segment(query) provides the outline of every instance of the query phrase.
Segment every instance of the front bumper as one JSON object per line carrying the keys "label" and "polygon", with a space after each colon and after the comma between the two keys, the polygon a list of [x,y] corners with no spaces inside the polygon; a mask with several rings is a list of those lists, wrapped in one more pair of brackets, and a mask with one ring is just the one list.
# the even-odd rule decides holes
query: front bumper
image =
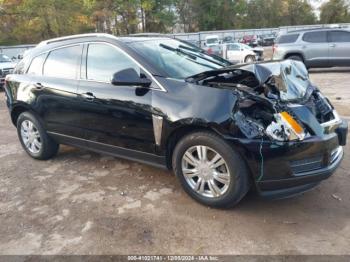
{"label": "front bumper", "polygon": [[257,192],[260,196],[270,198],[283,198],[295,195],[311,189],[323,180],[331,176],[340,164],[342,160],[344,153],[342,145],[345,145],[348,128],[347,123],[343,121],[341,125],[332,134],[327,134],[321,137],[315,136],[307,138],[302,141],[292,142],[279,142],[259,140],[242,140],[239,142],[242,149],[241,153],[246,160],[253,176]]}
{"label": "front bumper", "polygon": [[258,55],[255,56],[257,62],[258,61],[264,61],[264,59],[263,55],[260,56]]}
{"label": "front bumper", "polygon": [[340,145],[338,149],[339,154],[332,164],[328,166],[323,168],[301,173],[298,173],[295,177],[277,180],[272,180],[260,181],[256,182],[258,190],[259,195],[266,198],[275,199],[285,198],[300,194],[311,189],[319,184],[319,182],[328,178],[331,176],[340,164],[344,154],[343,149]]}

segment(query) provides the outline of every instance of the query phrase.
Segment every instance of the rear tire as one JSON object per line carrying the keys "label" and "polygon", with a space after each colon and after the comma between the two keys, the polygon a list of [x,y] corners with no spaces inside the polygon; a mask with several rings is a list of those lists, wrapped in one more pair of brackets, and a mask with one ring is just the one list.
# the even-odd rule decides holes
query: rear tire
{"label": "rear tire", "polygon": [[249,189],[249,172],[244,161],[240,155],[225,141],[215,134],[208,132],[195,132],[186,136],[178,142],[174,150],[172,161],[174,171],[185,191],[193,198],[202,204],[218,208],[231,207],[235,205],[245,196]]}
{"label": "rear tire", "polygon": [[35,116],[35,115],[29,112],[24,112],[19,115],[17,122],[17,131],[19,139],[24,150],[33,158],[41,160],[46,160],[51,158],[57,154],[59,146],[53,139],[49,137],[39,120]]}

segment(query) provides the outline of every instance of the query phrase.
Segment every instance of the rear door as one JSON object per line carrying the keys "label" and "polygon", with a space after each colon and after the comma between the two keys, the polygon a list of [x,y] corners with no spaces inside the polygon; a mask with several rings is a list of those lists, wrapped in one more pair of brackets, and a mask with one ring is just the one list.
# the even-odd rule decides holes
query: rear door
{"label": "rear door", "polygon": [[302,37],[303,42],[302,47],[303,52],[304,56],[304,60],[306,65],[312,67],[325,67],[329,66],[329,45],[327,39],[327,31],[313,31],[311,32],[305,32]]}
{"label": "rear door", "polygon": [[346,31],[338,30],[333,30],[328,32],[329,48],[329,56],[330,66],[350,66],[350,32]]}
{"label": "rear door", "polygon": [[77,44],[71,46],[61,47],[40,55],[33,59],[28,70],[36,99],[35,105],[33,105],[40,114],[46,126],[47,131],[54,134],[82,138],[82,131],[78,125],[79,121],[80,113],[79,103],[77,99],[78,76],[82,54],[82,45]]}

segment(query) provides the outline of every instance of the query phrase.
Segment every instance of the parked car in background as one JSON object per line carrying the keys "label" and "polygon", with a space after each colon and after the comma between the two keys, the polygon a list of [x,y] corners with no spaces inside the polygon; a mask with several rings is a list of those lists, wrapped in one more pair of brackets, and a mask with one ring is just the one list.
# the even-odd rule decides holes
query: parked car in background
{"label": "parked car in background", "polygon": [[222,56],[222,50],[221,41],[219,40],[219,36],[215,35],[210,35],[205,37],[204,47],[203,49],[209,54],[213,54],[218,56]]}
{"label": "parked car in background", "polygon": [[12,61],[17,62],[23,58],[24,53],[28,52],[31,49],[35,47],[35,45],[16,45],[14,46],[0,46],[0,53],[5,55],[11,59]]}
{"label": "parked car in background", "polygon": [[255,35],[244,35],[242,39],[242,43],[243,43],[252,47],[255,47],[259,45],[259,36]]}
{"label": "parked car in background", "polygon": [[219,39],[219,36],[215,35],[208,35],[210,36],[206,36],[205,39],[204,46],[209,47],[213,46],[218,45],[221,43]]}
{"label": "parked car in background", "polygon": [[265,46],[271,46],[273,45],[276,38],[275,34],[265,34],[267,35],[263,35],[259,38],[261,39],[260,44],[260,45]]}
{"label": "parked car in background", "polygon": [[304,30],[290,32],[279,36],[273,48],[273,60],[290,59],[301,61],[309,68],[316,67],[350,66],[350,31],[346,29],[328,28],[320,28],[316,29]]}
{"label": "parked car in background", "polygon": [[223,58],[228,60],[233,63],[251,63],[257,61],[262,61],[263,59],[263,55],[264,49],[260,47],[253,48],[247,45],[240,43],[231,43],[227,44],[223,44],[222,53]]}
{"label": "parked car in background", "polygon": [[216,45],[212,45],[209,47],[203,49],[209,54],[212,55],[221,56],[222,58],[223,54],[223,46],[222,44],[218,44]]}
{"label": "parked car in background", "polygon": [[58,152],[59,144],[66,144],[172,169],[187,193],[201,203],[216,207],[224,207],[236,205],[253,186],[262,197],[285,197],[306,191],[331,175],[341,163],[347,132],[347,123],[341,120],[331,104],[309,80],[307,71],[302,63],[291,60],[234,66],[227,61],[217,59],[174,39],[155,37],[118,37],[102,34],[87,34],[48,40],[41,43],[18,64],[13,74],[7,76],[5,84],[6,102],[23,149],[33,158],[42,160],[51,158]]}
{"label": "parked car in background", "polygon": [[225,36],[223,39],[222,43],[233,43],[234,42],[234,38],[231,36]]}
{"label": "parked car in background", "polygon": [[0,88],[2,88],[4,84],[5,78],[6,76],[12,72],[16,64],[16,62],[12,61],[9,57],[3,54],[0,54]]}

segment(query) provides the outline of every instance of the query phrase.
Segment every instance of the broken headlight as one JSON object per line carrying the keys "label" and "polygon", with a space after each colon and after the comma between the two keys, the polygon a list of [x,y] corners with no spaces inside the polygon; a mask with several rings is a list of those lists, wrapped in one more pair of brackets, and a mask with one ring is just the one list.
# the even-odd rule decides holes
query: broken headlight
{"label": "broken headlight", "polygon": [[284,112],[279,113],[274,115],[275,121],[272,121],[270,125],[266,128],[266,134],[273,139],[280,141],[282,141],[303,140],[305,136],[305,132],[303,128],[289,113],[285,112]]}

